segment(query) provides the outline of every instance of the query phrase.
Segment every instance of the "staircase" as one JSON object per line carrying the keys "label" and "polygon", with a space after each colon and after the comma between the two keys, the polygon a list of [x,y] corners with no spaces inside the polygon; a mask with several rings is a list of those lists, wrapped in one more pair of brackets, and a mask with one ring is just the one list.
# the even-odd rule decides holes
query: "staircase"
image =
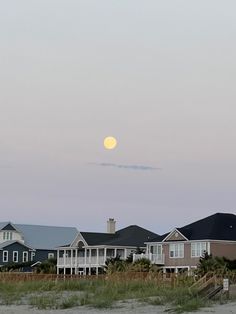
{"label": "staircase", "polygon": [[189,288],[191,292],[193,289],[197,290],[198,294],[202,296],[205,299],[209,299],[213,297],[223,289],[223,285],[221,284],[219,284],[219,279],[214,275],[208,273],[208,274],[205,275],[196,282]]}

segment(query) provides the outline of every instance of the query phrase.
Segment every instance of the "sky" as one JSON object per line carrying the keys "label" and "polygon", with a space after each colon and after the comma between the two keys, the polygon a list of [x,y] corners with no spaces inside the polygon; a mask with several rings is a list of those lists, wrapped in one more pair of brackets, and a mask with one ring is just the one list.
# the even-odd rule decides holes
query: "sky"
{"label": "sky", "polygon": [[[0,2],[0,221],[49,225],[74,226],[83,231],[106,231],[106,220],[110,217],[115,218],[118,229],[131,224],[136,224],[160,234],[218,212],[236,213],[236,101],[235,77],[236,73],[236,1],[147,0],[55,0],[25,1],[11,0]],[[119,143],[114,150],[106,150],[103,146],[103,138],[114,135]]]}

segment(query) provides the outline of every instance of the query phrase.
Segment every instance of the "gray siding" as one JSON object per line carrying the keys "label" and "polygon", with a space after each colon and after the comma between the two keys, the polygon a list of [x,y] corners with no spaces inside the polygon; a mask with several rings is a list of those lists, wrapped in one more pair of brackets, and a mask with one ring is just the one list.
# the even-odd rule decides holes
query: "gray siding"
{"label": "gray siding", "polygon": [[36,250],[34,259],[35,263],[37,261],[41,261],[41,262],[48,259],[48,254],[50,253],[54,253],[54,257],[56,258],[57,257],[57,253],[56,250],[44,250],[40,249],[42,250]]}
{"label": "gray siding", "polygon": [[[0,265],[5,265],[9,263],[13,263],[13,251],[17,251],[18,253],[18,263],[22,263],[23,261],[23,252],[26,251],[28,252],[28,260],[30,260],[31,256],[31,251],[27,246],[26,248],[23,244],[17,243],[13,243],[0,250]],[[3,251],[8,251],[8,262],[3,262]]]}

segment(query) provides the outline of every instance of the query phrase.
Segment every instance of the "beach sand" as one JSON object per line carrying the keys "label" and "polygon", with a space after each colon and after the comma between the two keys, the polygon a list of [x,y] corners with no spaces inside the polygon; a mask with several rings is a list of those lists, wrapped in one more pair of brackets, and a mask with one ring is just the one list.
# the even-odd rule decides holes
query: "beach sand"
{"label": "beach sand", "polygon": [[[161,306],[156,306],[139,304],[133,301],[131,302],[120,303],[118,308],[109,309],[103,310],[95,309],[83,306],[69,309],[51,310],[40,310],[23,305],[0,306],[0,314],[60,314],[107,314],[111,313],[118,314],[125,314],[123,313],[131,314],[161,314],[168,313],[168,311],[166,312],[167,307]],[[236,314],[236,302],[231,302],[221,305],[217,305],[199,310],[191,313],[200,314],[208,313],[225,314]]]}

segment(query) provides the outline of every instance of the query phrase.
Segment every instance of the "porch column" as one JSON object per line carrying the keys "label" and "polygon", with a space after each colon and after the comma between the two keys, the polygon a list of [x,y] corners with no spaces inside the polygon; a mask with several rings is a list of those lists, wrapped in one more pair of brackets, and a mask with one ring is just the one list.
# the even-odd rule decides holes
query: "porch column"
{"label": "porch column", "polygon": [[105,262],[107,258],[107,248],[104,248],[104,265],[105,263]]}
{"label": "porch column", "polygon": [[163,278],[166,279],[166,268],[163,268]]}
{"label": "porch column", "polygon": [[64,248],[64,276],[66,273],[66,251]]}
{"label": "porch column", "polygon": [[127,249],[125,247],[124,252],[124,259],[128,258],[127,257]]}
{"label": "porch column", "polygon": [[98,266],[99,263],[99,249],[98,248],[96,249],[97,255],[97,261],[96,262]]}
{"label": "porch column", "polygon": [[89,250],[89,275],[91,275],[91,247]]}
{"label": "porch column", "polygon": [[85,247],[85,251],[84,262],[85,266],[87,263],[87,249]]}
{"label": "porch column", "polygon": [[64,268],[66,264],[66,250],[64,248],[64,256],[63,254],[64,260]]}
{"label": "porch column", "polygon": [[75,254],[75,274],[78,274],[78,250],[76,247]]}
{"label": "porch column", "polygon": [[118,256],[117,255],[117,248],[115,248],[114,251],[114,257]]}
{"label": "porch column", "polygon": [[70,252],[70,259],[71,257],[70,264],[70,272],[72,276],[72,272],[73,260],[73,249],[71,249]]}
{"label": "porch column", "polygon": [[60,250],[58,248],[57,253],[57,276],[59,273],[59,254]]}
{"label": "porch column", "polygon": [[87,250],[85,247],[84,256],[84,275],[86,275],[86,271],[87,261]]}
{"label": "porch column", "polygon": [[210,253],[210,242],[207,242],[206,246],[207,244],[207,252],[210,256],[211,251]]}

